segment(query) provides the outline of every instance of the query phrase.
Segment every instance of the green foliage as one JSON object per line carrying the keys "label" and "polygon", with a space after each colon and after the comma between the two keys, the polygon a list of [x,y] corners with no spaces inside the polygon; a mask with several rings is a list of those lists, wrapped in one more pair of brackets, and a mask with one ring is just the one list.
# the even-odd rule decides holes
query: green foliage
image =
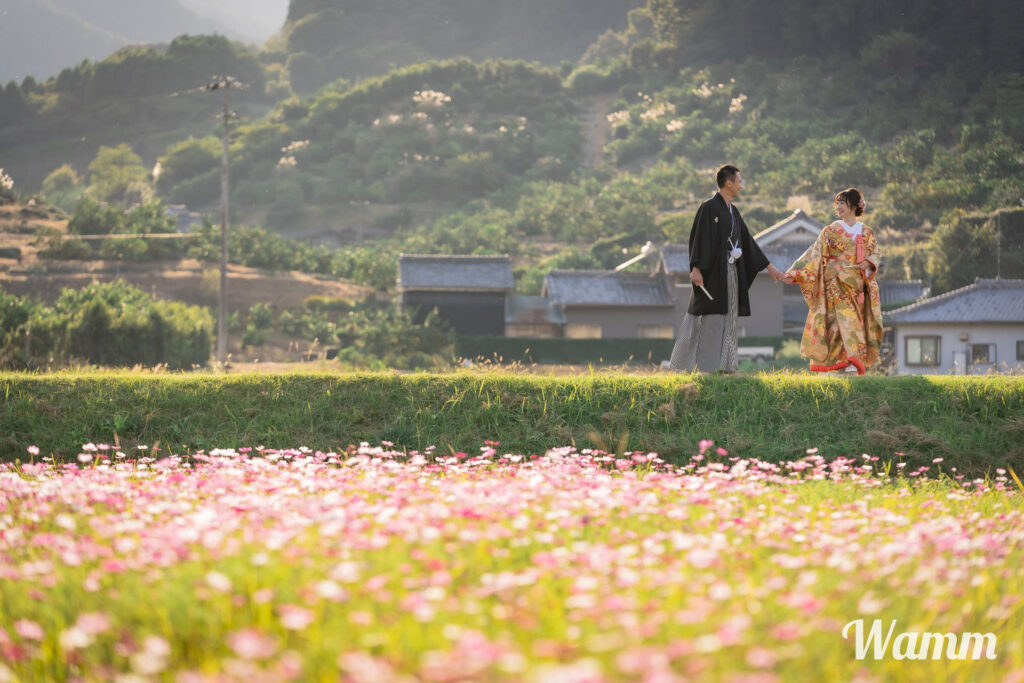
{"label": "green foliage", "polygon": [[81,178],[70,164],[63,164],[48,175],[42,183],[41,189],[48,202],[57,206],[66,211],[72,211],[84,189]]}
{"label": "green foliage", "polygon": [[1024,209],[1012,209],[989,214],[955,212],[948,221],[940,225],[932,235],[929,245],[928,271],[934,295],[971,284],[979,277],[995,277],[997,264],[997,248],[1000,252],[999,274],[1003,277],[1024,278]]}
{"label": "green foliage", "polygon": [[0,289],[0,343],[4,348],[8,347],[8,336],[14,334],[26,324],[39,307],[38,303],[29,298],[21,298]]}
{"label": "green foliage", "polygon": [[259,346],[265,343],[272,326],[274,314],[270,306],[261,302],[250,307],[247,313],[245,327],[242,336],[242,346]]}
{"label": "green foliage", "polygon": [[[63,365],[78,360],[100,365],[123,366],[163,364],[174,370],[205,364],[209,356],[213,323],[207,309],[177,303],[151,299],[146,293],[119,280],[109,283],[93,283],[80,290],[65,289],[52,307],[4,302],[4,309],[16,311],[9,317],[18,324],[7,325],[8,313],[4,313],[5,334],[2,356],[7,364],[34,367],[53,364]],[[30,348],[27,359],[21,351]],[[31,311],[26,320],[24,310]]]}
{"label": "green foliage", "polygon": [[104,259],[118,260],[130,262],[138,262],[146,259],[148,253],[148,249],[146,241],[140,238],[118,238],[104,241],[100,248],[100,257]]}
{"label": "green foliage", "polygon": [[87,63],[80,67],[82,83],[79,87],[88,101],[114,97],[136,97],[142,94],[175,93],[208,81],[213,74],[229,74],[260,92],[264,84],[263,72],[256,58],[243,47],[234,45],[226,37],[215,35],[183,35],[174,39],[165,50],[148,46],[125,47],[97,64]]}
{"label": "green foliage", "polygon": [[71,233],[85,235],[108,234],[124,233],[125,214],[119,207],[102,203],[90,197],[85,197],[76,204],[68,223],[68,228]]}
{"label": "green foliage", "polygon": [[101,146],[94,159],[89,165],[89,192],[101,202],[124,202],[139,195],[140,187],[146,187],[149,172],[143,167],[141,158],[133,152],[129,144],[123,143],[113,147]]}
{"label": "green foliage", "polygon": [[[219,168],[222,153],[221,142],[215,137],[209,136],[199,139],[192,137],[169,145],[163,155],[158,160],[160,172],[156,180],[156,187],[158,191],[169,195],[173,194],[175,186],[211,171]],[[219,193],[219,184],[214,183],[215,187]]]}
{"label": "green foliage", "polygon": [[364,302],[338,319],[335,335],[339,345],[338,360],[350,366],[378,369],[390,368],[411,370],[420,369],[437,369],[450,365],[453,358],[455,336],[445,321],[430,312],[422,324],[415,324],[410,313],[396,310],[395,305]]}
{"label": "green foliage", "polygon": [[521,0],[515,3],[485,2],[478,0],[428,0],[411,4],[400,0],[380,0],[355,4],[342,0],[292,2],[283,35],[287,45],[289,70],[294,85],[297,75],[301,76],[303,89],[317,87],[340,75],[348,77],[373,75],[390,68],[460,54],[477,60],[499,56],[526,58],[550,64],[579,58],[594,37],[610,29],[626,29],[626,13],[638,3],[631,0]]}
{"label": "green foliage", "polygon": [[93,258],[92,248],[83,240],[76,237],[65,237],[61,235],[53,235],[47,238],[46,247],[39,251],[39,257],[58,260],[83,260]]}
{"label": "green foliage", "polygon": [[[523,264],[521,285],[533,292],[539,283],[540,242],[592,249],[599,263],[611,264],[616,250],[633,250],[647,239],[685,241],[694,204],[714,190],[708,169],[728,160],[746,172],[745,216],[763,227],[780,217],[790,195],[808,195],[817,218],[824,219],[833,192],[854,184],[867,192],[869,211],[864,221],[879,231],[927,235],[933,225],[951,222],[953,212],[987,212],[1017,204],[1024,191],[1024,105],[1022,56],[1008,27],[1024,5],[1001,0],[974,9],[926,7],[908,2],[800,1],[784,13],[746,1],[653,0],[631,11],[625,30],[603,34],[579,65],[548,67],[523,62],[452,60],[424,62],[352,83],[340,79],[305,98],[289,97],[264,118],[242,118],[231,136],[232,206],[243,221],[258,221],[272,228],[321,225],[328,214],[345,228],[366,221],[395,234],[371,246],[337,251],[290,245],[268,233],[237,231],[231,260],[271,268],[302,269],[386,288],[394,279],[394,254],[400,251],[438,253],[508,252]],[[417,43],[396,52],[388,41],[364,48],[338,44],[338,34],[381,10],[316,0],[297,8],[284,37],[290,51],[264,55],[279,78],[308,93],[319,78],[336,78],[343,53],[358,61],[377,49],[420,59],[434,50]],[[212,205],[219,195],[217,139],[199,136],[165,148],[156,188],[165,199],[198,207]],[[100,71],[135,78],[160,72],[166,60],[244,59],[245,51],[220,38],[182,38],[165,51],[134,47],[114,55]],[[64,72],[51,84],[10,84],[1,97],[29,106],[56,88],[58,109],[95,91],[98,65],[87,64]],[[592,107],[616,96],[610,112],[615,120],[601,167],[581,168]],[[915,277],[927,276],[920,250],[904,253],[897,268]],[[857,51],[837,52],[833,48],[835,25],[849,26]],[[438,107],[413,100],[414,93],[434,90],[450,97]],[[193,252],[215,259],[216,241],[205,237]],[[549,2],[543,12],[562,13],[564,5]],[[725,24],[730,27],[730,41],[717,37]],[[356,215],[352,202],[371,204]],[[378,220],[388,212],[401,221]]]}
{"label": "green foliage", "polygon": [[[361,246],[336,249],[312,246],[305,242],[286,238],[261,228],[240,225],[231,227],[228,238],[228,256],[231,263],[274,270],[294,270],[331,276],[384,290],[394,285],[398,255],[386,245]],[[186,251],[190,257],[209,262],[219,262],[220,248],[219,227],[206,220]]]}
{"label": "green foliage", "polygon": [[[359,439],[373,440],[397,425],[405,428],[397,448],[471,451],[485,438],[500,437],[503,452],[542,453],[556,443],[588,444],[588,432],[615,429],[616,437],[629,433],[629,450],[658,453],[669,462],[687,462],[701,438],[713,440],[733,457],[756,457],[769,463],[804,458],[810,443],[826,457],[876,455],[887,461],[898,451],[910,470],[940,457],[970,478],[993,473],[996,467],[1024,470],[1024,449],[1019,422],[1024,406],[1024,382],[1018,377],[866,377],[855,380],[784,373],[731,377],[671,373],[641,376],[602,372],[583,376],[553,377],[496,372],[434,375],[405,375],[393,373],[194,376],[146,376],[123,374],[0,375],[0,416],[7,438],[0,441],[0,458],[24,457],[25,443],[61,458],[74,458],[84,441],[112,441],[112,415],[131,427],[118,431],[121,442],[186,444],[195,449],[229,444],[289,448],[299,443],[325,452]],[[864,429],[864,415],[872,417],[872,429]]]}
{"label": "green foliage", "polygon": [[163,202],[156,200],[135,206],[126,213],[124,219],[124,232],[136,234],[169,234],[178,232],[175,218],[167,212],[167,207]]}

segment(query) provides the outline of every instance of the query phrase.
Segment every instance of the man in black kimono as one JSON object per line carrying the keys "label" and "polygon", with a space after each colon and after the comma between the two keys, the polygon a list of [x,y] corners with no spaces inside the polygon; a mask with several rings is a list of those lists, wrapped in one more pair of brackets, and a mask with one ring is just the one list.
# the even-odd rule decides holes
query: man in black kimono
{"label": "man in black kimono", "polygon": [[692,226],[689,241],[690,277],[693,287],[687,313],[684,317],[670,362],[671,368],[676,370],[710,372],[718,371],[735,372],[738,367],[738,316],[750,316],[750,308],[748,291],[759,271],[767,269],[774,282],[782,281],[784,274],[771,264],[753,239],[738,210],[733,204],[743,187],[741,173],[735,166],[726,165],[718,170],[716,179],[719,191],[699,207]]}

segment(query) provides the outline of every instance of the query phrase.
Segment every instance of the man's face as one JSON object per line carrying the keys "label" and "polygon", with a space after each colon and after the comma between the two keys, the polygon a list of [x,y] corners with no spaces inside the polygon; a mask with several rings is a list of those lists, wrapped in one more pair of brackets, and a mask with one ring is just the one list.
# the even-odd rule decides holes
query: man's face
{"label": "man's face", "polygon": [[743,188],[743,179],[741,173],[737,172],[733,178],[726,181],[726,186],[732,196],[738,196]]}

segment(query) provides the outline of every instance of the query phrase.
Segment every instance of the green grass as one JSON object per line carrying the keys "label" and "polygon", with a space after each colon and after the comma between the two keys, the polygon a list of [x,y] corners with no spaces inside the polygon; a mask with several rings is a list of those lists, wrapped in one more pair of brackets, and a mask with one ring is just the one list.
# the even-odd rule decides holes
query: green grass
{"label": "green grass", "polygon": [[734,455],[776,461],[801,457],[808,448],[817,447],[826,458],[870,454],[885,460],[903,458],[909,470],[943,457],[942,469],[954,467],[973,477],[1007,466],[1024,473],[1024,379],[1016,377],[909,377],[823,378],[784,373],[738,376],[596,374],[566,377],[501,374],[261,374],[220,376],[100,372],[42,375],[0,374],[0,459],[26,458],[25,448],[32,444],[61,458],[74,458],[81,443],[160,444],[176,451],[242,446],[339,448],[351,443],[390,441],[401,447],[474,452],[487,439],[500,441],[502,452],[540,453],[557,445],[659,452],[669,462],[687,461],[700,439],[711,439]]}

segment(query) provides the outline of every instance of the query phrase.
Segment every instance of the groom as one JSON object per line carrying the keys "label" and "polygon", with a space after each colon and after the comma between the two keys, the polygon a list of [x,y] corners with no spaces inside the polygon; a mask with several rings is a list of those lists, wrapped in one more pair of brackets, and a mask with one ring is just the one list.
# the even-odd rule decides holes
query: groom
{"label": "groom", "polygon": [[673,370],[710,372],[721,371],[732,373],[738,369],[738,316],[750,316],[748,291],[757,273],[766,269],[774,282],[782,281],[784,274],[770,263],[754,240],[734,203],[743,188],[742,174],[734,165],[725,165],[718,170],[716,180],[719,191],[699,207],[692,226],[689,239],[690,279],[693,286],[688,310],[683,320],[670,362]]}

